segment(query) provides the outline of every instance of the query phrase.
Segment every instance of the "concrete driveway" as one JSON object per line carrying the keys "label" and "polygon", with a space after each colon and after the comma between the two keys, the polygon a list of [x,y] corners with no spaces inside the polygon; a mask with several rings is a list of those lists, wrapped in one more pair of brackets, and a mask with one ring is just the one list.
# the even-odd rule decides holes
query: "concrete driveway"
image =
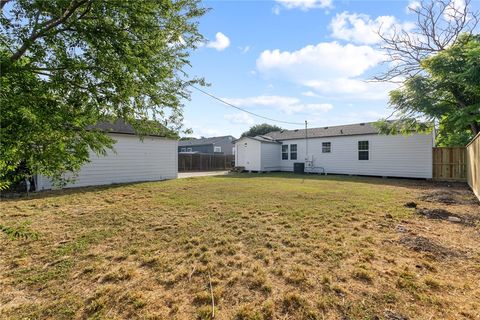
{"label": "concrete driveway", "polygon": [[178,178],[191,178],[195,177],[212,176],[225,175],[229,173],[229,171],[207,171],[203,172],[184,172],[178,173]]}

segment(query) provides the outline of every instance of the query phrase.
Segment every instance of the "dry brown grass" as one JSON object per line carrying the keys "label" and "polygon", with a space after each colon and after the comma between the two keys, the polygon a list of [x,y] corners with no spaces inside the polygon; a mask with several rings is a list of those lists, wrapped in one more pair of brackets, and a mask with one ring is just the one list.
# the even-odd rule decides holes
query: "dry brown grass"
{"label": "dry brown grass", "polygon": [[[0,225],[19,227],[38,236],[13,240],[0,233],[0,319],[105,319],[211,319],[211,293],[215,297],[215,319],[480,319],[480,207],[464,187],[418,181],[347,177],[305,177],[288,174],[254,175],[247,174],[63,191],[40,194],[28,199],[1,200]],[[459,217],[468,217],[469,224],[456,223],[415,214],[415,209],[403,206],[407,202],[416,202],[421,209],[444,208]],[[459,194],[463,201],[445,203],[434,201],[425,195],[452,190]]]}

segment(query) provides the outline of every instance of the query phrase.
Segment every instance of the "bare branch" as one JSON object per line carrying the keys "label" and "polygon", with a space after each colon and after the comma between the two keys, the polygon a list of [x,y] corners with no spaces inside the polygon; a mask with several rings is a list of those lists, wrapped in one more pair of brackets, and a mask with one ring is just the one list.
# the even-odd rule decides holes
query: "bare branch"
{"label": "bare branch", "polygon": [[421,73],[420,62],[424,59],[453,45],[461,34],[473,35],[480,19],[480,12],[472,12],[469,8],[470,0],[466,0],[464,6],[460,7],[456,7],[453,1],[447,0],[431,0],[429,1],[422,1],[419,8],[410,8],[411,12],[417,15],[416,28],[412,30],[381,30],[377,32],[383,43],[381,48],[388,58],[389,62],[393,63],[386,72],[375,77],[374,80],[379,81],[393,81],[398,77],[407,78]]}

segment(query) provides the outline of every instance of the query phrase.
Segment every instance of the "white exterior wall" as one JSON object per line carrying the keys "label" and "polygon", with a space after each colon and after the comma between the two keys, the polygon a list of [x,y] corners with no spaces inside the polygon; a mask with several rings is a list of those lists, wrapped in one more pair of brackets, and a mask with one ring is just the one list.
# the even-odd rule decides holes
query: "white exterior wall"
{"label": "white exterior wall", "polygon": [[280,171],[281,169],[280,163],[281,159],[281,144],[263,142],[265,143],[261,143],[261,171]]}
{"label": "white exterior wall", "polygon": [[[432,178],[432,156],[433,138],[431,134],[415,134],[410,136],[396,135],[364,135],[308,139],[308,148],[310,160],[313,156],[313,167],[323,167],[327,173],[384,176],[422,178]],[[282,144],[297,144],[297,160],[281,160],[281,171],[293,171],[293,163],[298,162],[305,162],[306,148],[305,139],[284,140]],[[369,160],[358,160],[358,141],[369,140]],[[322,153],[322,142],[331,142],[331,153]]]}
{"label": "white exterior wall", "polygon": [[261,171],[261,143],[256,140],[248,138],[242,138],[235,143],[236,152],[235,153],[235,166],[245,167],[245,170],[254,171]]}
{"label": "white exterior wall", "polygon": [[[108,149],[107,156],[98,156],[91,151],[90,158],[90,162],[84,165],[81,169],[74,183],[66,185],[65,187],[77,187],[99,185],[106,185],[116,183],[123,183],[143,181],[151,181],[171,179],[177,178],[178,168],[178,141],[174,140],[157,137],[144,137],[143,141],[136,136],[124,134],[108,134],[117,141],[114,146],[114,151]],[[46,177],[38,176],[37,189],[39,190],[52,189],[51,181]]]}

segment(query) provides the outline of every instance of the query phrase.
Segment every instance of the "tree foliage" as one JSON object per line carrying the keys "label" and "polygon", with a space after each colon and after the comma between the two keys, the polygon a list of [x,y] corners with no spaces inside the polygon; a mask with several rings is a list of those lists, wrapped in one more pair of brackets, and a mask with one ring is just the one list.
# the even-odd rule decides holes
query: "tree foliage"
{"label": "tree foliage", "polygon": [[203,83],[202,79],[190,79],[185,71],[189,64],[189,54],[204,39],[198,31],[198,20],[206,11],[197,0],[147,0],[125,1],[73,0],[1,0],[0,39],[1,92],[0,101],[2,108],[0,119],[0,183],[4,186],[16,179],[21,179],[37,173],[60,178],[65,171],[77,171],[88,159],[89,149],[101,154],[115,143],[103,133],[87,129],[100,120],[122,118],[136,128],[139,134],[161,129],[146,119],[153,119],[162,123],[168,133],[182,130],[182,100],[189,98],[188,86],[193,83]]}
{"label": "tree foliage", "polygon": [[393,121],[382,120],[377,124],[383,133],[392,134],[416,131],[422,132],[432,130],[434,122],[438,125],[437,143],[441,145],[463,145],[480,131],[480,37],[472,33],[478,20],[477,15],[468,10],[468,0],[465,7],[459,8],[447,1],[433,1],[428,3],[422,2],[420,9],[414,11],[418,14],[417,32],[412,36],[405,34],[401,37],[397,35],[385,40],[393,67],[379,78],[386,80],[400,77],[404,79],[401,87],[390,92],[390,102],[397,120]]}
{"label": "tree foliage", "polygon": [[264,135],[270,132],[275,131],[279,131],[284,130],[276,125],[272,125],[266,123],[254,125],[247,131],[243,133],[242,133],[241,137],[253,137],[259,135]]}
{"label": "tree foliage", "polygon": [[390,93],[390,102],[394,107],[399,119],[392,122],[382,121],[381,128],[385,131],[392,133],[414,129],[418,131],[428,131],[427,121],[438,121],[439,140],[443,145],[466,144],[480,129],[480,36],[463,35],[455,44],[439,53],[423,60],[420,64],[427,74],[417,75],[407,79],[402,87]]}

